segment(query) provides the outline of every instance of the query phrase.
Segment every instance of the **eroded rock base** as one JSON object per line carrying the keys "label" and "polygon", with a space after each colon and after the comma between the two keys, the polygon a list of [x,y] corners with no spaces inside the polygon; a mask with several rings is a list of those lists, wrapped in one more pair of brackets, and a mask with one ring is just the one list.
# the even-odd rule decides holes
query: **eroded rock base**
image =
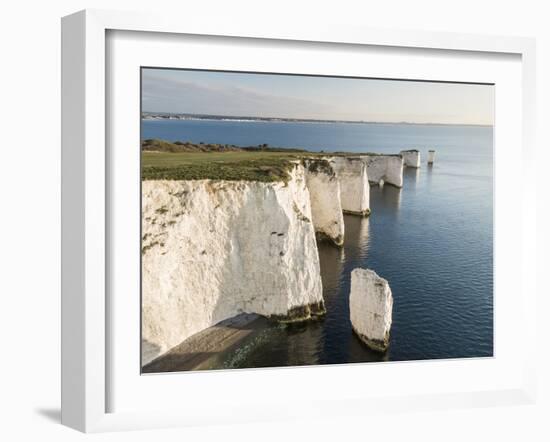
{"label": "eroded rock base", "polygon": [[358,216],[366,217],[370,216],[371,212],[371,210],[370,209],[366,209],[362,211],[357,211],[343,210],[342,212],[345,214],[353,215]]}
{"label": "eroded rock base", "polygon": [[352,326],[352,330],[361,341],[368,347],[372,350],[378,352],[382,353],[386,352],[389,346],[390,336],[389,331],[385,336],[384,340],[370,339],[366,336],[360,333]]}
{"label": "eroded rock base", "polygon": [[315,319],[322,317],[327,313],[325,308],[324,301],[318,302],[303,306],[298,306],[291,309],[289,311],[286,315],[272,315],[268,317],[271,321],[272,320],[283,323],[289,323],[298,322]]}

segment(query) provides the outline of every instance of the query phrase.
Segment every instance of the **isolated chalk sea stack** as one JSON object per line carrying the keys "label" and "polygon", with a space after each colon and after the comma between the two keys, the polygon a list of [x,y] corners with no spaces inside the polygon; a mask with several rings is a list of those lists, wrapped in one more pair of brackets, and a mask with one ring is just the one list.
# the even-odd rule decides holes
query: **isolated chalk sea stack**
{"label": "isolated chalk sea stack", "polygon": [[399,188],[403,188],[403,157],[399,155],[368,154],[370,155],[361,155],[361,159],[367,164],[367,172],[369,183],[377,185],[382,181]]}
{"label": "isolated chalk sea stack", "polygon": [[359,156],[335,156],[328,159],[334,170],[340,183],[341,195],[341,203],[343,212],[356,215],[365,216],[370,214],[370,187],[366,164]]}
{"label": "isolated chalk sea stack", "polygon": [[435,159],[435,150],[429,150],[428,153],[428,164],[433,164]]}
{"label": "isolated chalk sea stack", "polygon": [[145,180],[142,184],[142,339],[143,345],[142,364],[148,363],[192,335],[224,320],[242,313],[254,313],[284,321],[306,320],[324,313],[320,267],[305,168],[302,164],[293,164],[288,181],[262,182],[252,181],[200,180]]}
{"label": "isolated chalk sea stack", "polygon": [[420,168],[421,161],[420,157],[420,153],[419,151],[415,149],[410,149],[412,150],[404,150],[400,152],[400,154],[403,158],[404,164],[404,166],[409,167],[416,168]]}
{"label": "isolated chalk sea stack", "polygon": [[319,240],[328,239],[337,245],[342,247],[344,240],[344,221],[342,212],[341,193],[340,183],[332,166],[326,159],[303,159],[304,163],[306,178],[306,183],[310,196],[312,220],[317,237]]}
{"label": "isolated chalk sea stack", "polygon": [[393,300],[391,290],[388,281],[380,277],[373,271],[368,269],[356,268],[351,272],[351,289],[349,301],[350,311],[350,317],[353,330],[362,341],[371,349],[382,353],[388,349],[392,319]]}

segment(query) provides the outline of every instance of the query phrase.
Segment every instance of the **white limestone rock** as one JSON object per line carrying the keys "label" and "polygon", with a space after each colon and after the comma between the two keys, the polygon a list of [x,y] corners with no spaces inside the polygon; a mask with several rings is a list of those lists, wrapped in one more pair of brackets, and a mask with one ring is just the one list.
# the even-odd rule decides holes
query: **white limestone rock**
{"label": "white limestone rock", "polygon": [[305,159],[304,164],[306,176],[306,183],[310,196],[312,220],[318,239],[328,238],[338,246],[342,246],[344,241],[344,221],[342,212],[341,193],[340,184],[338,179],[334,170],[328,161],[323,159]]}
{"label": "white limestone rock", "polygon": [[414,149],[410,150],[404,150],[400,152],[400,154],[403,158],[404,164],[404,166],[409,167],[416,168],[420,168],[421,161],[420,157],[420,153],[417,149]]}
{"label": "white limestone rock", "polygon": [[435,159],[435,150],[429,150],[428,153],[428,164],[433,164]]}
{"label": "white limestone rock", "polygon": [[388,281],[380,277],[373,271],[368,269],[356,268],[351,272],[351,288],[349,302],[351,323],[353,330],[364,343],[373,350],[383,352],[387,350],[389,344],[392,315],[393,300],[391,290]]}
{"label": "white limestone rock", "polygon": [[379,184],[382,179],[386,183],[393,185],[399,188],[403,187],[403,157],[400,155],[361,155],[361,158],[367,163],[367,171],[369,182],[373,184]]}
{"label": "white limestone rock", "polygon": [[279,182],[270,183],[216,180],[178,181],[163,180],[142,182],[142,340],[143,346],[142,363],[146,364],[195,333],[241,313],[253,313],[285,320],[300,320],[324,313],[319,260],[304,167],[298,164],[291,173],[291,178],[287,183]]}
{"label": "white limestone rock", "polygon": [[358,156],[336,156],[328,158],[337,176],[340,183],[341,195],[341,203],[343,212],[358,215],[365,216],[370,214],[370,187],[365,162]]}

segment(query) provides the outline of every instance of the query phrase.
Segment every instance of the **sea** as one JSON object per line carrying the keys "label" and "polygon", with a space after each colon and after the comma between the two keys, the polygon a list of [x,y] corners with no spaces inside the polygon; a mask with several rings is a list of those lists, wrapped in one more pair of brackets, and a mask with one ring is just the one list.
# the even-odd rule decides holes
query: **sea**
{"label": "sea", "polygon": [[[420,169],[405,168],[403,189],[387,185],[370,187],[371,216],[365,218],[345,214],[345,242],[342,249],[327,243],[319,243],[322,282],[327,314],[323,320],[287,325],[274,324],[253,334],[237,348],[216,356],[213,369],[339,364],[343,363],[493,357],[494,320],[493,315],[493,128],[488,126],[366,123],[335,123],[259,121],[184,120],[142,120],[142,140],[147,138],[253,146],[266,143],[270,146],[307,149],[313,151],[330,151],[397,153],[402,150],[417,148],[421,153]],[[369,350],[352,332],[349,316],[350,273],[357,267],[368,268],[389,281],[394,300],[390,345],[387,353],[381,354]],[[428,149],[436,150],[434,166],[427,166]]]}

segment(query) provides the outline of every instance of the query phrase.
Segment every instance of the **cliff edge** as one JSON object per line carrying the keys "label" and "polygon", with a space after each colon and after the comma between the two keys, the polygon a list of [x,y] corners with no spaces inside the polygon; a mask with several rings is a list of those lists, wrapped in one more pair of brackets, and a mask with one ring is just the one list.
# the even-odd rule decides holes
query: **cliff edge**
{"label": "cliff edge", "polygon": [[142,365],[150,362],[195,333],[241,313],[253,313],[284,321],[302,320],[324,313],[320,268],[305,168],[300,164],[294,164],[286,182],[269,182],[206,180],[147,180],[142,182],[142,340],[143,344]]}

